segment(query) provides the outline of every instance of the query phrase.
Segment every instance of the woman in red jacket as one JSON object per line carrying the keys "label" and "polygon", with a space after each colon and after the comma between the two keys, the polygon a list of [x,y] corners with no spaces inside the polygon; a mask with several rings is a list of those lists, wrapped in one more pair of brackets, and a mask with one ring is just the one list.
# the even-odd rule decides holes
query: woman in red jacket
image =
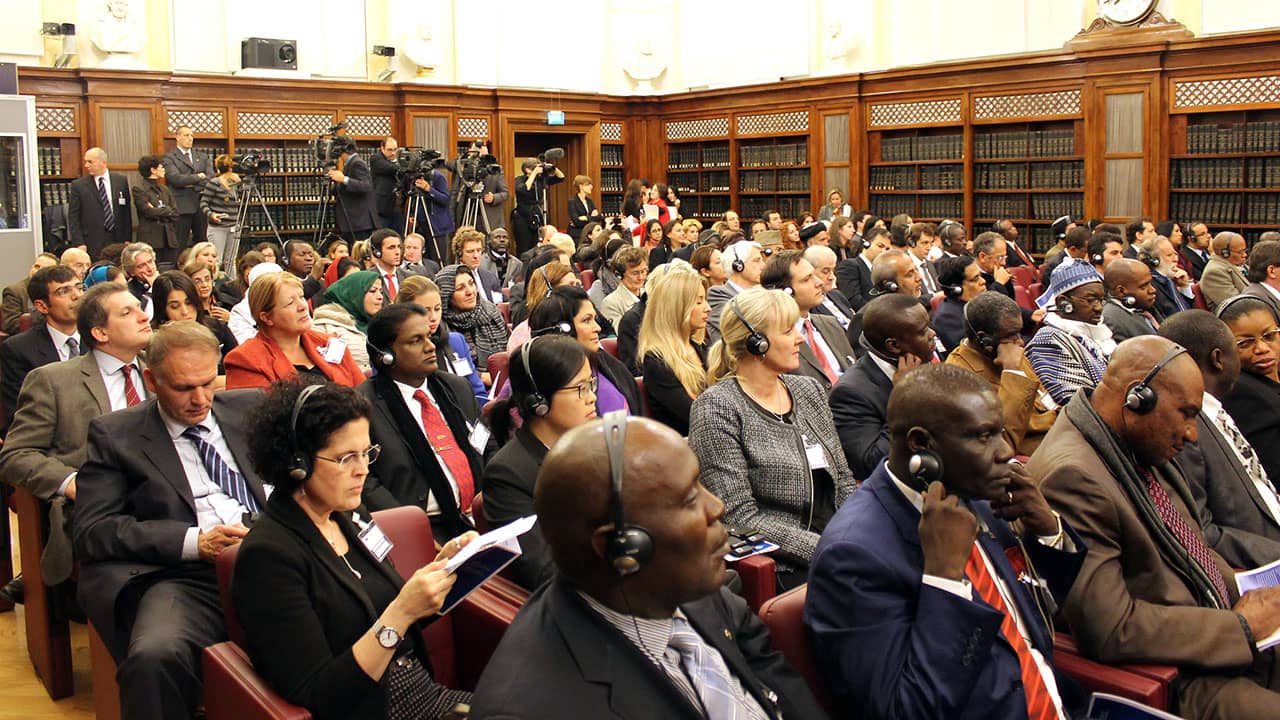
{"label": "woman in red jacket", "polygon": [[274,381],[309,374],[322,381],[353,387],[364,381],[365,376],[342,341],[311,329],[311,318],[301,281],[289,272],[265,274],[254,281],[248,292],[250,310],[258,325],[257,334],[227,354],[224,360],[228,389],[270,386]]}

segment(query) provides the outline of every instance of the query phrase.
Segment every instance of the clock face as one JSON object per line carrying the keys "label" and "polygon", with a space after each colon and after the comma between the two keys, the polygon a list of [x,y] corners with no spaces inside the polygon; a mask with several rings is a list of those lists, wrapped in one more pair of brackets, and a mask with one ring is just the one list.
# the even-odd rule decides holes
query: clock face
{"label": "clock face", "polygon": [[1122,25],[1130,25],[1141,21],[1153,10],[1157,0],[1097,0],[1098,14],[1113,24]]}

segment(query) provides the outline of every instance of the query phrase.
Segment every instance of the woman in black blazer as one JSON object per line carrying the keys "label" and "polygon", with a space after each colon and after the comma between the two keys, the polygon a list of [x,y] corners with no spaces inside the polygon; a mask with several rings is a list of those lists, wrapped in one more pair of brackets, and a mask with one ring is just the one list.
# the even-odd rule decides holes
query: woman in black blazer
{"label": "woman in black blazer", "polygon": [[[404,580],[385,554],[389,547],[372,539],[382,536],[360,505],[361,491],[378,451],[369,438],[370,404],[354,390],[335,384],[307,386],[296,380],[276,383],[251,418],[250,451],[256,471],[275,488],[263,513],[239,548],[232,587],[233,600],[247,637],[247,651],[257,672],[287,700],[310,710],[318,718],[436,718],[470,700],[470,693],[450,690],[433,682],[420,624],[436,615],[455,579],[442,571],[443,561],[476,536],[473,532],[447,543],[434,562]],[[294,457],[300,457],[305,479],[297,479]]]}
{"label": "woman in black blazer", "polygon": [[685,263],[676,263],[665,273],[649,284],[644,315],[638,337],[637,355],[642,358],[644,386],[650,417],[687,436],[691,404],[706,388],[707,352],[705,336],[710,307],[706,299],[706,282],[698,272]]}
{"label": "woman in black blazer", "polygon": [[581,234],[583,229],[589,222],[601,220],[601,216],[591,196],[593,185],[591,178],[584,175],[574,176],[575,194],[568,202],[568,233],[580,246],[585,245],[590,241]]}
{"label": "woman in black blazer", "polygon": [[[494,437],[508,440],[486,465],[483,474],[484,515],[490,524],[497,527],[534,513],[533,497],[536,478],[548,450],[564,433],[596,417],[595,381],[588,355],[580,343],[562,335],[536,336],[516,350],[511,357],[509,367],[511,395],[496,403],[490,414]],[[531,590],[550,577],[554,569],[550,553],[539,527],[536,523],[533,528],[518,539],[523,553],[512,564],[515,582]],[[522,426],[511,435],[513,411],[522,421]],[[545,411],[539,415],[539,398],[546,403]],[[528,373],[525,368],[525,353],[528,357]]]}
{"label": "woman in black blazer", "polygon": [[1268,476],[1274,479],[1280,476],[1280,332],[1275,315],[1265,302],[1252,296],[1241,295],[1226,301],[1217,312],[1235,336],[1242,371],[1232,391],[1223,401],[1224,407],[1255,451]]}
{"label": "woman in black blazer", "polygon": [[534,309],[529,318],[530,337],[542,334],[557,333],[575,337],[588,353],[599,388],[597,395],[597,411],[599,415],[616,410],[625,410],[631,415],[641,415],[642,407],[638,388],[633,374],[622,362],[602,349],[599,340],[602,334],[601,325],[607,325],[607,319],[598,316],[595,307],[586,292],[575,286],[563,286],[557,288]]}

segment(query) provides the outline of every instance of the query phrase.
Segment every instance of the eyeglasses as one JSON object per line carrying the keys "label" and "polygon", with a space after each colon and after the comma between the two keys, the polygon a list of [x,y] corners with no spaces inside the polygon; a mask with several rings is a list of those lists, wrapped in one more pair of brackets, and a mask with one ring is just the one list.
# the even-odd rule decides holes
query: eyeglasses
{"label": "eyeglasses", "polygon": [[1105,306],[1105,296],[1092,296],[1086,297],[1074,296],[1074,300],[1082,304],[1087,304],[1094,307],[1101,308]]}
{"label": "eyeglasses", "polygon": [[52,294],[58,297],[66,297],[71,295],[75,292],[80,289],[80,288],[73,284],[69,284],[54,290]]}
{"label": "eyeglasses", "polygon": [[337,458],[332,458],[316,455],[315,459],[324,460],[337,464],[339,468],[345,471],[350,471],[356,469],[358,462],[363,459],[366,465],[370,465],[377,460],[380,455],[381,450],[380,445],[375,444],[363,451],[355,451],[349,452]]}
{"label": "eyeglasses", "polygon": [[573,390],[576,391],[578,399],[585,399],[588,394],[594,397],[597,392],[599,384],[598,378],[592,377],[591,379],[579,384],[562,388],[556,392],[565,392]]}
{"label": "eyeglasses", "polygon": [[1236,347],[1241,351],[1251,351],[1256,347],[1256,343],[1261,340],[1269,344],[1274,344],[1280,335],[1280,328],[1275,328],[1263,334],[1261,337],[1250,336],[1244,337],[1237,336]]}

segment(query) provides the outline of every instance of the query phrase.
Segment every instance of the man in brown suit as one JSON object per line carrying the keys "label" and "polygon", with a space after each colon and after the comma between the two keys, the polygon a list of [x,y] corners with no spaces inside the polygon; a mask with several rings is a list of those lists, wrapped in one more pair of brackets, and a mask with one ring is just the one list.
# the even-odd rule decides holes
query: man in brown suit
{"label": "man in brown suit", "polygon": [[1257,589],[1240,599],[1231,566],[1205,544],[1183,476],[1170,461],[1185,443],[1197,439],[1196,420],[1205,388],[1198,366],[1183,348],[1158,335],[1129,339],[1117,349],[1098,388],[1078,393],[1068,404],[1028,465],[1048,501],[1084,537],[1089,553],[1063,608],[1080,649],[1088,656],[1105,663],[1152,662],[1179,665],[1182,673],[1178,687],[1181,714],[1193,718],[1274,718],[1280,703],[1280,670],[1272,651],[1257,652],[1255,642],[1280,629],[1280,588]]}
{"label": "man in brown suit", "polygon": [[1021,311],[1016,302],[999,292],[985,291],[964,305],[966,339],[951,352],[946,362],[980,375],[996,389],[1005,421],[1004,435],[1016,454],[1029,456],[1035,452],[1057,417],[1058,407],[1041,383],[1025,354],[1021,337],[1022,319]]}

